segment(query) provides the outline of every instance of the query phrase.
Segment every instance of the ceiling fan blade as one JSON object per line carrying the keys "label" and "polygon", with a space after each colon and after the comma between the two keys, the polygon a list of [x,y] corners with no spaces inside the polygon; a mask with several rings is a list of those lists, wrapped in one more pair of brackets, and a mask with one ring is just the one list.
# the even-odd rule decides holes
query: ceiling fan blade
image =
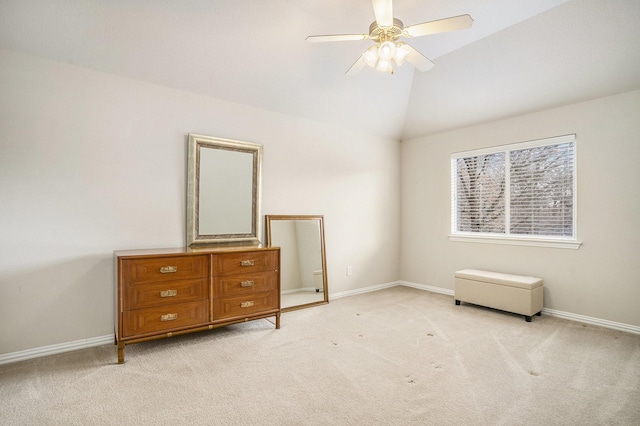
{"label": "ceiling fan blade", "polygon": [[408,44],[403,44],[403,48],[409,52],[406,58],[407,62],[408,61],[422,72],[426,71],[432,68],[435,64],[430,60]]}
{"label": "ceiling fan blade", "polygon": [[462,15],[423,23],[410,26],[404,28],[403,35],[410,37],[415,37],[445,32],[467,29],[471,27],[473,23],[473,20],[470,15]]}
{"label": "ceiling fan blade", "polygon": [[364,60],[364,54],[346,71],[345,75],[350,76],[355,75],[361,71],[364,67],[366,64]]}
{"label": "ceiling fan blade", "polygon": [[392,0],[372,0],[373,5],[374,13],[378,26],[383,27],[389,27],[393,26],[393,19]]}
{"label": "ceiling fan blade", "polygon": [[308,36],[306,39],[307,42],[324,42],[345,41],[360,40],[364,40],[369,38],[369,36],[364,34],[338,34],[334,35],[318,35]]}

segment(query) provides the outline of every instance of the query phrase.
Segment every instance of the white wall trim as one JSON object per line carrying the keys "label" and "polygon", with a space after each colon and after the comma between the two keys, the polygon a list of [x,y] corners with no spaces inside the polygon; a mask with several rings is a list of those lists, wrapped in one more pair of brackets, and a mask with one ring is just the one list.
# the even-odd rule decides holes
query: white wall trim
{"label": "white wall trim", "polygon": [[454,290],[450,289],[432,286],[424,284],[414,283],[415,282],[398,281],[399,285],[403,285],[404,286],[418,289],[437,293],[452,296],[454,296]]}
{"label": "white wall trim", "polygon": [[397,286],[403,283],[399,281],[395,281],[393,282],[385,283],[366,287],[333,294],[330,291],[329,296],[329,300],[332,300],[350,296],[367,293],[380,290]]}
{"label": "white wall trim", "polygon": [[114,346],[115,338],[113,334],[78,340],[64,343],[49,345],[41,347],[14,352],[0,355],[0,365],[12,363],[51,355],[83,349],[110,344]]}
{"label": "white wall trim", "polygon": [[563,239],[537,238],[511,237],[507,236],[491,236],[485,235],[479,236],[475,235],[449,234],[449,241],[491,244],[514,245],[522,246],[543,247],[571,249],[578,250],[583,242]]}
{"label": "white wall trim", "polygon": [[[0,355],[0,365],[77,350],[110,344],[114,345],[114,334],[102,336],[36,348]],[[547,308],[543,308],[542,312],[548,315],[560,318],[597,326],[640,335],[640,327],[628,324],[571,313]],[[417,283],[404,281],[396,281],[332,294],[331,293],[329,299],[332,300],[377,291],[397,286],[404,286],[446,295],[454,296],[454,290]]]}
{"label": "white wall trim", "polygon": [[617,322],[591,317],[581,315],[547,308],[543,308],[542,312],[545,314],[569,320],[616,330],[636,334],[640,334],[640,327],[628,324]]}

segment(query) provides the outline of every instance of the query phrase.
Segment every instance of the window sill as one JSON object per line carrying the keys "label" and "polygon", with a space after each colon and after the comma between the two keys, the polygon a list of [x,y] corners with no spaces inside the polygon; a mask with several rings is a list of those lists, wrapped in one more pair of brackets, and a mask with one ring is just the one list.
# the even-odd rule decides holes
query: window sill
{"label": "window sill", "polygon": [[581,242],[573,240],[554,239],[532,238],[498,236],[492,236],[482,235],[484,236],[467,235],[449,234],[449,240],[452,241],[491,244],[515,245],[522,246],[544,247],[570,249],[578,250],[581,245]]}

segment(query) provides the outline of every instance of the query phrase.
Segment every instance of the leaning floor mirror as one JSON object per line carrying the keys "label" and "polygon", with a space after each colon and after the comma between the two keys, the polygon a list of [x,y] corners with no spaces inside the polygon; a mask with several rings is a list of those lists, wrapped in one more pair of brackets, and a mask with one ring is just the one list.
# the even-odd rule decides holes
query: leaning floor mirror
{"label": "leaning floor mirror", "polygon": [[281,251],[281,263],[280,267],[281,279],[281,308],[283,312],[329,303],[328,293],[323,216],[306,215],[302,216],[280,215],[266,215],[266,227],[269,246],[279,246]]}

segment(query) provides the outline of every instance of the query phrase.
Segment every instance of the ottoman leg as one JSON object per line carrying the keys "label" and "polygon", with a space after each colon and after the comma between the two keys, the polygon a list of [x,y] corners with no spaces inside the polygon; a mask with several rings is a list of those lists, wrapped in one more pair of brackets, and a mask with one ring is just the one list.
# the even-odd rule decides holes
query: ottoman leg
{"label": "ottoman leg", "polygon": [[530,316],[525,316],[525,318],[526,322],[530,322],[532,321],[532,317]]}
{"label": "ottoman leg", "polygon": [[455,300],[455,305],[460,305],[461,301],[460,303],[460,300]]}

